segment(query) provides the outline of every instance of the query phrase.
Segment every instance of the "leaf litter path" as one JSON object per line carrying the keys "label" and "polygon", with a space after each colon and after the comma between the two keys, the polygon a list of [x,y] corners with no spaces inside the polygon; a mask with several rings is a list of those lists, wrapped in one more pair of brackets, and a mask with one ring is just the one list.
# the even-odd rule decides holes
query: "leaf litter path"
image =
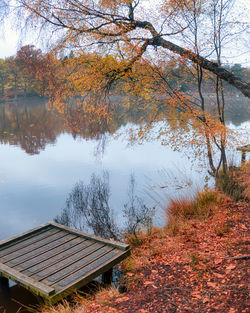
{"label": "leaf litter path", "polygon": [[241,313],[248,312],[248,289],[249,283],[247,275],[247,269],[249,258],[247,228],[249,224],[249,215],[250,207],[249,203],[236,203],[228,202],[223,210],[210,217],[205,221],[194,221],[180,234],[175,237],[169,237],[162,231],[155,232],[143,246],[134,250],[132,257],[134,269],[127,273],[127,277],[130,287],[129,292],[102,303],[95,301],[88,306],[85,312],[136,312],[140,313],[155,312],[159,313],[186,312],[198,312]]}

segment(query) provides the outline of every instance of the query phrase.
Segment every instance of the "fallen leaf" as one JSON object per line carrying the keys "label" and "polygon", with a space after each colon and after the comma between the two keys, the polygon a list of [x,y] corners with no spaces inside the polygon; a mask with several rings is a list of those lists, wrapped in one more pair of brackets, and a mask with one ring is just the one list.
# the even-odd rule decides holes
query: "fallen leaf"
{"label": "fallen leaf", "polygon": [[237,267],[235,266],[237,265],[230,264],[232,265],[227,266],[226,269],[227,270],[231,270]]}
{"label": "fallen leaf", "polygon": [[118,298],[114,301],[117,303],[121,303],[120,302],[129,300],[129,297],[124,297],[120,298]]}
{"label": "fallen leaf", "polygon": [[133,276],[133,273],[129,272],[127,272],[126,275],[130,277]]}
{"label": "fallen leaf", "polygon": [[223,275],[218,273],[214,273],[214,277],[215,276],[219,278],[223,278],[225,276]]}
{"label": "fallen leaf", "polygon": [[209,300],[209,297],[204,297],[202,302],[205,303],[209,302],[210,298]]}
{"label": "fallen leaf", "polygon": [[144,285],[148,286],[149,285],[153,285],[154,282],[152,281],[146,281],[145,280]]}
{"label": "fallen leaf", "polygon": [[216,258],[214,261],[215,264],[219,264],[222,263],[222,258]]}
{"label": "fallen leaf", "polygon": [[213,288],[217,286],[216,283],[212,282],[207,282],[207,284],[209,287],[213,287]]}

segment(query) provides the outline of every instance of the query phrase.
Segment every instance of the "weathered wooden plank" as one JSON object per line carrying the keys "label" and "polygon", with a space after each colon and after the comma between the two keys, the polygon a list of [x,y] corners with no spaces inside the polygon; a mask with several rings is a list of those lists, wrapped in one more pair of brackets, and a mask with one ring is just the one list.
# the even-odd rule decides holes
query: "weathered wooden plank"
{"label": "weathered wooden plank", "polygon": [[94,243],[94,244],[90,246],[76,254],[72,256],[67,258],[61,262],[57,265],[54,265],[36,274],[37,279],[42,280],[46,279],[49,281],[55,281],[59,279],[60,277],[68,275],[68,273],[72,272],[72,271],[76,270],[83,265],[87,257],[92,256],[93,259],[97,254],[103,253],[109,249],[109,247],[104,247],[104,245],[100,245],[99,243]]}
{"label": "weathered wooden plank", "polygon": [[79,288],[97,276],[106,272],[130,253],[128,245],[121,243],[107,240],[65,227],[56,223],[49,223],[8,240],[3,241],[3,246],[0,242],[0,253],[5,254],[0,259],[0,275],[11,279],[19,283],[37,294],[54,301],[59,300],[61,296],[71,293],[74,287]]}
{"label": "weathered wooden plank", "polygon": [[98,268],[97,268],[90,272],[85,276],[81,276],[78,280],[76,280],[71,284],[64,287],[60,287],[58,284],[54,284],[56,291],[55,295],[50,298],[51,303],[55,303],[74,292],[75,290],[79,289],[97,277],[113,267],[113,266],[117,264],[128,256],[130,255],[130,249],[129,249],[125,251],[121,251],[118,255],[114,257],[110,260]]}
{"label": "weathered wooden plank", "polygon": [[39,266],[46,267],[46,263],[60,255],[60,258],[63,258],[69,254],[70,254],[70,251],[77,251],[85,246],[84,244],[85,240],[81,238],[76,238],[74,239],[69,241],[65,243],[61,244],[57,247],[55,247],[46,252],[42,254],[25,261],[25,262],[19,265],[12,267],[18,270],[18,269],[23,273],[30,268],[34,270],[33,267]]}
{"label": "weathered wooden plank", "polygon": [[1,250],[6,246],[8,245],[8,247],[26,239],[31,237],[35,235],[41,231],[45,231],[49,229],[52,229],[53,227],[50,223],[46,223],[42,225],[41,225],[30,230],[19,234],[10,238],[3,240],[0,241],[0,250]]}
{"label": "weathered wooden plank", "polygon": [[50,225],[63,229],[71,233],[73,233],[79,236],[81,236],[87,239],[91,240],[91,239],[97,242],[103,243],[114,247],[123,250],[127,250],[129,249],[129,245],[114,240],[110,240],[106,239],[96,236],[87,234],[81,231],[76,230],[60,224],[53,222],[51,222]]}
{"label": "weathered wooden plank", "polygon": [[8,245],[6,244],[2,246],[0,245],[0,257],[2,257],[13,252],[15,252],[20,249],[28,246],[31,244],[36,242],[40,240],[56,233],[60,231],[59,230],[50,228],[51,229],[41,230],[39,231],[41,232],[33,233],[32,233],[30,237],[28,236],[22,240],[22,239],[19,238],[18,241],[10,242]]}
{"label": "weathered wooden plank", "polygon": [[56,247],[61,245],[61,244],[69,241],[76,238],[74,235],[69,234],[65,234],[65,236],[61,237],[58,239],[47,244],[28,253],[22,255],[11,260],[7,262],[6,263],[12,267],[14,266],[12,265],[19,265],[26,261],[27,260],[31,259],[36,256],[39,256]]}
{"label": "weathered wooden plank", "polygon": [[[69,249],[66,249],[62,252],[57,254],[52,257],[49,257],[46,261],[40,262],[24,271],[22,271],[28,275],[31,275],[40,272],[45,269],[51,266],[56,265],[58,269],[58,263],[64,260],[78,252],[83,250],[89,246],[93,244],[93,242],[87,241],[83,242],[82,242],[81,243]],[[76,238],[79,240],[83,241],[83,239],[81,238]],[[26,264],[27,263],[23,264],[26,265]]]}
{"label": "weathered wooden plank", "polygon": [[58,282],[57,283],[60,287],[64,287],[71,284],[75,281],[77,281],[82,278],[83,279],[91,272],[95,269],[96,269],[110,261],[112,259],[120,254],[120,251],[115,249],[104,255],[102,255],[97,259],[90,263],[88,265],[81,269],[77,271],[68,277],[65,278]]}
{"label": "weathered wooden plank", "polygon": [[66,236],[67,234],[67,233],[60,231],[58,232],[54,232],[51,236],[50,234],[44,238],[35,242],[30,244],[31,245],[25,246],[25,247],[12,252],[0,258],[2,263],[9,261],[18,257],[26,254],[34,250],[42,247],[49,243],[59,239]]}
{"label": "weathered wooden plank", "polygon": [[55,289],[53,287],[47,286],[45,284],[38,282],[15,270],[5,265],[0,263],[0,272],[7,278],[9,278],[14,281],[20,283],[25,287],[30,287],[31,289],[35,288],[34,289],[40,292],[44,295],[46,296],[50,296],[54,294],[55,293]]}
{"label": "weathered wooden plank", "polygon": [[49,285],[56,283],[55,282],[60,280],[80,269],[88,264],[100,256],[110,252],[110,249],[115,249],[110,247],[104,246],[104,247],[96,251],[95,251],[91,254],[76,262],[72,265],[53,275],[48,277],[47,280],[50,282],[46,284]]}

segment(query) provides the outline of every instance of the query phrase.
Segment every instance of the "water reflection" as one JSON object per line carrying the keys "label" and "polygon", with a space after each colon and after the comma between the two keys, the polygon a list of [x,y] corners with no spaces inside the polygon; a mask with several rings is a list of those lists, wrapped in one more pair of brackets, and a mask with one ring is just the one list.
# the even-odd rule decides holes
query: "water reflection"
{"label": "water reflection", "polygon": [[150,207],[144,204],[143,199],[136,194],[136,189],[135,176],[131,174],[128,190],[128,198],[122,209],[123,217],[122,226],[119,227],[117,222],[114,217],[114,212],[110,205],[110,194],[109,173],[106,171],[100,176],[92,174],[89,184],[85,184],[81,181],[74,186],[67,199],[66,204],[60,215],[55,218],[55,221],[61,224],[80,230],[86,230],[93,233],[97,236],[100,236],[107,239],[112,238],[116,240],[123,240],[123,233],[136,236],[138,231],[142,229],[150,233],[152,227],[153,219],[155,211],[155,207]]}
{"label": "water reflection", "polygon": [[57,136],[62,132],[62,122],[60,116],[49,110],[48,109],[45,100],[37,99],[35,101],[31,99],[26,99],[22,102],[4,103],[0,104],[0,139],[1,143],[8,143],[11,145],[19,146],[28,154],[39,154],[49,144],[53,144],[56,140]]}
{"label": "water reflection", "polygon": [[98,235],[104,238],[112,238],[117,240],[119,236],[119,231],[114,221],[113,212],[110,206],[110,192],[109,177],[107,172],[104,172],[102,177],[92,174],[89,184],[85,184],[81,181],[74,186],[66,201],[66,205],[61,214],[55,219],[58,223],[76,228],[76,229],[83,230],[87,227],[93,231],[95,235]]}
{"label": "water reflection", "polygon": [[[135,125],[127,122],[141,123],[150,116],[150,112],[142,112],[134,107],[124,108],[118,105],[114,109],[111,120],[98,122],[93,119],[89,120],[81,113],[79,108],[70,106],[62,114],[50,108],[45,100],[31,98],[17,102],[0,104],[0,216],[0,240],[26,230],[53,219],[56,215],[60,215],[66,199],[76,182],[83,180],[86,185],[91,179],[92,172],[100,176],[104,168],[110,172],[110,206],[114,211],[114,219],[118,221],[124,221],[122,209],[127,201],[127,189],[130,173],[135,172],[139,189],[139,197],[144,198],[146,206],[151,207],[156,202],[143,193],[146,185],[156,185],[159,181],[159,172],[163,169],[167,171],[177,168],[181,171],[185,171],[188,178],[202,188],[205,183],[204,179],[207,174],[206,168],[195,166],[184,152],[173,151],[170,147],[162,146],[160,141],[150,141],[140,145],[127,147],[128,140],[120,137],[115,138],[117,129],[123,134]],[[235,104],[235,108],[240,111],[241,121],[246,120],[249,116],[240,104],[242,100],[237,99],[239,106]],[[100,160],[93,155],[99,154],[107,149]],[[168,189],[168,195],[174,196],[173,191]],[[166,185],[167,181],[162,181],[162,186]],[[158,132],[159,127],[152,131]],[[159,213],[160,220],[163,214]]]}
{"label": "water reflection", "polygon": [[[69,104],[62,114],[55,109],[49,108],[46,99],[34,98],[20,99],[15,102],[7,103],[0,103],[0,142],[3,144],[8,144],[21,147],[26,153],[31,155],[38,154],[49,145],[54,144],[59,135],[66,132],[71,134],[73,138],[94,139],[100,140],[96,152],[102,152],[105,147],[107,133],[114,134],[118,128],[130,122],[137,124],[148,120],[151,112],[144,110],[142,114],[138,108],[131,107],[125,108],[118,104],[114,106],[114,110],[110,113],[109,119],[96,119],[92,112],[91,117],[78,106]],[[225,112],[226,120],[237,126],[250,119],[250,112],[246,97],[238,97],[229,100]],[[213,98],[208,98],[211,106],[209,111],[214,112]]]}
{"label": "water reflection", "polygon": [[[230,96],[226,94],[225,97],[225,119],[226,123],[231,123],[235,126],[238,126],[243,123],[250,120],[250,116],[249,103],[249,99],[246,97],[240,96],[236,96],[230,97]],[[217,106],[216,99],[214,94],[210,95],[205,96],[205,100],[208,105],[208,110],[213,114],[217,114]]]}

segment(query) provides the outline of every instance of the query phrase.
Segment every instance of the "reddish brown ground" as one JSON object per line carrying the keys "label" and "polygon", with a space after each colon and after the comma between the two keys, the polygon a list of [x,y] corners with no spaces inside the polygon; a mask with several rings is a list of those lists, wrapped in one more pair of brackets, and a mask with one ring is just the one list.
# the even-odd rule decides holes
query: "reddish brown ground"
{"label": "reddish brown ground", "polygon": [[116,295],[107,299],[90,302],[85,312],[136,312],[140,313],[153,312],[168,312],[199,312],[240,313],[249,312],[248,305],[248,284],[247,269],[249,258],[247,229],[249,224],[249,213],[250,207],[249,203],[239,203],[228,202],[221,211],[204,221],[193,221],[182,233],[175,237],[170,237],[163,231],[156,231],[144,245],[134,250],[131,259],[127,263],[127,269],[130,261],[130,269],[127,275],[127,280],[130,287],[128,292],[120,295]]}

